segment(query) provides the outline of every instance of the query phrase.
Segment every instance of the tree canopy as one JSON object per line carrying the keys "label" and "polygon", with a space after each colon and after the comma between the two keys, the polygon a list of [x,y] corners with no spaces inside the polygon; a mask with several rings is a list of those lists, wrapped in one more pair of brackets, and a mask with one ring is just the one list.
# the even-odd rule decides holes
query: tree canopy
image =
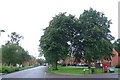
{"label": "tree canopy", "polygon": [[66,57],[68,53],[68,49],[69,45],[67,43],[70,37],[71,35],[72,37],[72,34],[68,34],[68,30],[71,31],[71,29],[69,28],[74,27],[75,23],[76,25],[76,20],[74,16],[71,15],[67,16],[66,17],[65,13],[60,13],[60,14],[55,16],[54,18],[53,16],[53,20],[50,21],[49,28],[48,26],[45,30],[44,28],[44,35],[41,37],[40,42],[40,46],[42,50],[47,61],[53,65],[56,70],[57,68],[57,61],[61,59],[64,59]]}
{"label": "tree canopy", "polygon": [[[74,16],[70,14],[67,16],[66,17],[66,13],[61,13],[57,15],[50,21],[49,26],[45,29],[44,30],[44,35],[41,37],[40,42],[40,50],[44,55],[46,59],[46,60],[50,61],[51,65],[53,63],[57,64],[57,61],[61,59],[64,59],[69,53],[76,57],[77,61],[78,60],[82,59],[89,63],[93,61],[104,59],[110,60],[110,56],[113,55],[112,52],[113,46],[111,42],[111,40],[114,40],[114,38],[110,33],[110,29],[111,20],[107,20],[109,19],[102,13],[92,9],[91,7],[89,10],[84,10],[84,12],[80,15],[79,19]],[[67,43],[69,42],[70,44]],[[56,67],[55,69],[57,69]]]}
{"label": "tree canopy", "polygon": [[[80,34],[82,38],[83,39],[78,38],[78,41],[82,41],[83,51],[82,49],[83,56],[87,62],[89,62],[101,59],[110,59],[110,56],[113,55],[112,52],[113,47],[111,41],[112,40],[114,40],[114,37],[110,34],[110,30],[109,27],[110,29],[111,20],[107,20],[109,19],[102,13],[92,9],[91,7],[89,10],[86,10],[82,13],[84,14],[81,14],[79,18],[80,24],[80,26],[82,30],[81,34]],[[82,47],[78,45],[80,48]]]}
{"label": "tree canopy", "polygon": [[12,32],[10,36],[9,34],[8,37],[10,37],[10,41],[9,39],[5,45],[2,45],[2,63],[5,64],[9,65],[22,64],[23,61],[28,60],[26,61],[30,60],[30,56],[27,51],[23,50],[25,49],[23,48],[19,45],[19,41],[24,37],[22,36],[21,36],[15,32]]}

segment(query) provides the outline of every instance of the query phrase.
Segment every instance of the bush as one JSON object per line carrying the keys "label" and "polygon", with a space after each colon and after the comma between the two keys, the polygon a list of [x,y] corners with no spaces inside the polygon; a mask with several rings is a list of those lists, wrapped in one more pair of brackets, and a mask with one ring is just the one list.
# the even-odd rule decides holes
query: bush
{"label": "bush", "polygon": [[117,63],[116,68],[120,68],[120,64],[118,64]]}
{"label": "bush", "polygon": [[15,71],[19,71],[19,68],[17,67],[16,66]]}
{"label": "bush", "polygon": [[8,66],[0,66],[0,73],[10,73],[22,70],[32,68],[31,66],[27,66],[19,68],[18,67]]}
{"label": "bush", "polygon": [[0,65],[0,73],[2,73],[2,67]]}
{"label": "bush", "polygon": [[9,73],[17,71],[19,71],[19,68],[15,67],[7,66],[2,66],[2,73]]}
{"label": "bush", "polygon": [[13,71],[13,69],[7,66],[3,66],[2,69],[2,73],[11,73],[9,72]]}

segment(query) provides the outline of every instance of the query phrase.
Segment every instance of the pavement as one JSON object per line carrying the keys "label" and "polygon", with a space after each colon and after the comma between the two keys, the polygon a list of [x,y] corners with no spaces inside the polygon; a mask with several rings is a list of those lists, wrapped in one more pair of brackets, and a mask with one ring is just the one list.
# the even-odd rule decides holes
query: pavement
{"label": "pavement", "polygon": [[[86,78],[87,80],[90,79],[91,80],[91,78],[94,78],[94,80],[98,80],[102,78],[104,78],[102,79],[106,78],[110,80],[111,79],[112,80],[117,79],[119,80],[120,80],[120,79],[119,75],[120,77],[120,75],[117,74],[119,73],[112,73],[98,74],[90,74],[86,75],[88,74],[84,75],[84,74],[79,76],[67,75],[56,74],[50,73],[46,73],[45,70],[49,67],[45,66],[41,66],[37,67],[29,69],[16,72],[0,76],[1,79],[4,80],[15,80],[13,79],[19,80],[19,79],[23,80],[23,79],[27,80],[28,77],[28,80],[33,79],[31,80],[36,79],[40,79],[38,80],[42,79],[46,79],[45,78],[49,80],[55,78],[53,79],[57,78],[57,80],[62,78],[62,80],[66,79],[65,80],[69,79],[67,80],[74,79],[72,80],[77,79],[81,79]],[[118,78],[119,76],[119,78],[119,79]]]}

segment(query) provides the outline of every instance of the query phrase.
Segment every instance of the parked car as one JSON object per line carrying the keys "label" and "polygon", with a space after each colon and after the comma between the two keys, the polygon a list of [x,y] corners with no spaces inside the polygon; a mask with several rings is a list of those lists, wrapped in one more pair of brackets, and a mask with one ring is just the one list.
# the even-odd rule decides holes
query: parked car
{"label": "parked car", "polygon": [[77,63],[79,64],[76,64],[76,66],[82,66],[81,63]]}

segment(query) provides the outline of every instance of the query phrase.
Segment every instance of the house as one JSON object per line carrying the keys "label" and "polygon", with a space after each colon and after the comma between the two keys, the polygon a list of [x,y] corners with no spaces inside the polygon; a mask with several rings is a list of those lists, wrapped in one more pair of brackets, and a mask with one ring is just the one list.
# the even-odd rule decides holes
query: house
{"label": "house", "polygon": [[[109,67],[115,67],[118,63],[120,60],[120,56],[119,58],[118,53],[114,48],[112,52],[114,54],[113,58],[111,55],[111,60],[103,60],[103,62],[99,61],[101,62],[93,63],[90,64],[93,66],[97,66],[95,65],[100,66],[102,64],[104,65],[102,66],[107,65]],[[82,60],[79,61],[81,62],[76,62],[75,59],[75,57],[69,57],[64,61],[61,63],[68,65],[81,64],[85,65],[86,63]]]}
{"label": "house", "polygon": [[64,61],[62,60],[58,62],[62,62],[60,63],[67,65],[71,65],[75,64],[75,57],[67,57]]}
{"label": "house", "polygon": [[24,61],[22,64],[25,66],[29,66],[38,64],[37,60],[34,58],[32,60],[28,61]]}
{"label": "house", "polygon": [[120,56],[119,58],[118,53],[114,48],[112,52],[114,54],[113,58],[111,55],[111,61],[109,60],[103,60],[103,65],[107,65],[109,67],[115,67],[118,63],[120,60]]}
{"label": "house", "polygon": [[115,66],[119,63],[120,59],[120,56],[118,56],[118,52],[115,50],[113,50],[113,54],[115,54],[114,58],[113,56],[112,59],[111,65],[113,66]]}
{"label": "house", "polygon": [[30,62],[29,61],[25,61],[21,64],[24,66],[29,66],[30,64]]}

